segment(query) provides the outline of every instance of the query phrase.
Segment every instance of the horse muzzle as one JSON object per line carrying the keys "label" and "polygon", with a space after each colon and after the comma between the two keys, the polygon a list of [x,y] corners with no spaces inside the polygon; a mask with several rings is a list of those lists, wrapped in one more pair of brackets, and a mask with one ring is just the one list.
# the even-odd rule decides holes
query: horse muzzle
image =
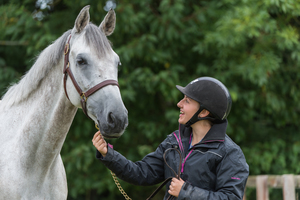
{"label": "horse muzzle", "polygon": [[123,134],[125,130],[128,125],[128,112],[126,109],[122,112],[118,111],[114,112],[111,111],[106,114],[107,115],[102,115],[103,117],[98,118],[98,122],[100,131],[102,135],[106,138],[118,138]]}

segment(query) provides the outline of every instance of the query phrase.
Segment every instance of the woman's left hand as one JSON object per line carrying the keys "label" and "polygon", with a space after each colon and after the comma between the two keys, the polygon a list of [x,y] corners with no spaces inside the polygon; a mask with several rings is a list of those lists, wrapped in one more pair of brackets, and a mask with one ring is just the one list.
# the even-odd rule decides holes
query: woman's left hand
{"label": "woman's left hand", "polygon": [[173,178],[172,179],[171,183],[169,187],[168,193],[173,196],[178,197],[183,184],[184,184],[184,181],[180,178],[181,179]]}

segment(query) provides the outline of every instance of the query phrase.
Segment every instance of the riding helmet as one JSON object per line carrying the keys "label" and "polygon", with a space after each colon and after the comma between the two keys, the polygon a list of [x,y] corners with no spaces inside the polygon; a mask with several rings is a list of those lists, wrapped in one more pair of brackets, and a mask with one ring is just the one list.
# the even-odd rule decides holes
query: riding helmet
{"label": "riding helmet", "polygon": [[[180,86],[176,85],[177,89],[185,95],[190,98],[200,103],[200,110],[194,115],[197,115],[204,109],[208,110],[213,116],[217,120],[222,120],[226,119],[231,109],[232,101],[230,94],[227,88],[218,80],[214,78],[210,77],[202,77],[196,79],[192,81],[185,87]],[[195,116],[196,119],[193,123],[202,119],[197,117],[199,116]]]}

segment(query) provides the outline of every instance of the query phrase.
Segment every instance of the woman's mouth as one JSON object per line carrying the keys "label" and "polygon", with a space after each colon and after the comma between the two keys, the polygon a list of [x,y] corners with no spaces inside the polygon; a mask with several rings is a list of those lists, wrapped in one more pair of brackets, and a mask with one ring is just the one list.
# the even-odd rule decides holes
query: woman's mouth
{"label": "woman's mouth", "polygon": [[182,112],[181,110],[180,113],[179,117],[183,116],[184,114],[183,110]]}

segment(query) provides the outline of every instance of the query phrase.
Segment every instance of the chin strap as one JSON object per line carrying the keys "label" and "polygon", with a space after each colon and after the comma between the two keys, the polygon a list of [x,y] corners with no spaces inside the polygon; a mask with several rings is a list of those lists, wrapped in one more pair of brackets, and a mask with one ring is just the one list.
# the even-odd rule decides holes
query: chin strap
{"label": "chin strap", "polygon": [[212,122],[216,120],[215,118],[211,117],[201,117],[203,118],[198,117],[199,113],[201,113],[202,110],[206,108],[205,107],[201,105],[200,104],[200,108],[199,109],[192,117],[185,125],[187,127],[189,127],[193,124],[201,120],[208,120],[212,121]]}

